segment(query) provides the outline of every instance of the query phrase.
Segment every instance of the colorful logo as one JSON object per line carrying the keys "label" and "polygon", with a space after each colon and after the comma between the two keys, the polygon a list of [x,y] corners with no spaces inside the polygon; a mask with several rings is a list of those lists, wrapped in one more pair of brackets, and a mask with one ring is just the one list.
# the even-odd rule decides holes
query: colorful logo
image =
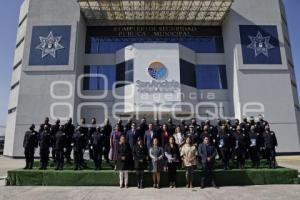
{"label": "colorful logo", "polygon": [[163,64],[160,62],[153,62],[153,64],[152,62],[148,68],[148,72],[151,77],[157,80],[160,80],[166,78],[167,74],[167,69],[164,64]]}

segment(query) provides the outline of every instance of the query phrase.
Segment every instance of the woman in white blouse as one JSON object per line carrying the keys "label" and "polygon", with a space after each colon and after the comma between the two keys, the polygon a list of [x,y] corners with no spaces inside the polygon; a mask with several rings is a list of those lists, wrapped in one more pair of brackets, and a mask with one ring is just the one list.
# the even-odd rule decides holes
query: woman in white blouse
{"label": "woman in white blouse", "polygon": [[180,147],[182,147],[184,145],[185,141],[185,137],[181,132],[180,126],[177,126],[175,130],[175,134],[174,132],[173,136],[175,139],[175,143]]}

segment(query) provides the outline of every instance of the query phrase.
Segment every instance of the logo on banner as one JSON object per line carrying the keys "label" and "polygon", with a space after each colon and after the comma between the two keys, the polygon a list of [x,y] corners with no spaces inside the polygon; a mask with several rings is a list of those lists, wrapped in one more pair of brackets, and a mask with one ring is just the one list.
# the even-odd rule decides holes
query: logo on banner
{"label": "logo on banner", "polygon": [[41,43],[35,48],[38,49],[42,51],[42,53],[41,57],[43,58],[49,55],[53,57],[54,58],[56,58],[56,51],[60,50],[65,48],[59,43],[61,41],[62,37],[63,36],[54,37],[53,32],[52,34],[52,30],[48,35],[49,36],[45,37],[40,36],[39,38]]}
{"label": "logo on banner", "polygon": [[148,68],[148,72],[151,77],[157,80],[165,79],[167,76],[167,67],[166,69],[165,65],[160,62],[153,62],[153,64],[152,62]]}
{"label": "logo on banner", "polygon": [[239,25],[240,31],[241,45],[242,49],[243,61],[244,64],[282,64],[282,62],[279,42],[278,38],[278,34],[277,27],[272,25],[264,25],[260,26],[254,25]]}
{"label": "logo on banner", "polygon": [[157,61],[151,63],[148,68],[148,74],[155,80],[149,81],[144,81],[138,80],[136,81],[136,85],[138,89],[137,91],[141,93],[173,93],[180,90],[180,84],[178,81],[172,80],[173,81],[166,80],[168,73],[168,71],[166,67],[163,63]]}
{"label": "logo on banner", "polygon": [[269,56],[268,51],[271,49],[276,48],[271,44],[270,43],[270,36],[263,37],[259,30],[256,36],[248,36],[251,41],[251,45],[250,43],[247,47],[254,50],[255,54],[255,58],[256,57],[261,54],[262,54],[268,57]]}
{"label": "logo on banner", "polygon": [[71,34],[71,26],[65,25],[60,26],[33,26],[32,31],[31,43],[29,59],[29,65],[47,66],[54,65],[68,65],[69,63],[70,44]]}

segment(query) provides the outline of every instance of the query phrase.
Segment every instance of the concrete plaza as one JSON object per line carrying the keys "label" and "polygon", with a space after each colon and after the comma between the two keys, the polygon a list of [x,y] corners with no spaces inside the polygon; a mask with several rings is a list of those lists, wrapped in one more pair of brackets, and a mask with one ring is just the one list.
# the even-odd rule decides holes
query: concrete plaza
{"label": "concrete plaza", "polygon": [[[251,200],[260,199],[258,200],[270,199],[274,200],[289,199],[300,199],[300,185],[261,185],[253,186],[231,187],[222,187],[218,189],[211,188],[207,188],[203,190],[199,188],[188,189],[184,188],[171,189],[167,188],[158,189],[148,188],[141,190],[134,188],[124,189],[120,189],[117,187],[8,187],[4,186],[4,177],[6,176],[7,170],[19,168],[23,167],[25,161],[21,159],[11,159],[4,157],[0,157],[0,185],[0,200],[18,200],[22,199],[55,200],[63,200],[67,199],[82,200],[90,200],[94,199],[101,200],[116,200],[120,199],[127,200],[146,200],[159,199],[170,200],[181,199],[198,200],[207,199],[211,200],[224,199],[232,200],[236,199]],[[282,166],[298,169],[300,169],[300,157],[293,156],[291,157],[278,157],[278,163]]]}

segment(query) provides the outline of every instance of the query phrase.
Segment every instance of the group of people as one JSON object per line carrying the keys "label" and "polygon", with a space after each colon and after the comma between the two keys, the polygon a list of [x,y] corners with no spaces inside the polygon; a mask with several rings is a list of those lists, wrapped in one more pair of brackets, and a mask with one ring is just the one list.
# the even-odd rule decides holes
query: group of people
{"label": "group of people", "polygon": [[184,167],[186,174],[186,187],[193,187],[193,183],[194,171],[197,167],[198,160],[202,165],[204,175],[201,179],[201,187],[203,188],[208,185],[217,186],[214,180],[213,172],[215,159],[218,155],[222,161],[224,166],[224,170],[230,170],[230,161],[236,161],[237,168],[244,169],[246,159],[250,158],[254,167],[259,168],[261,158],[266,158],[270,168],[276,168],[275,151],[277,144],[276,136],[274,132],[270,130],[269,124],[260,114],[257,121],[251,116],[249,120],[245,117],[241,123],[237,118],[232,124],[231,120],[224,120],[218,119],[215,127],[207,120],[198,125],[196,119],[192,119],[189,125],[183,120],[176,126],[170,117],[167,123],[161,125],[159,120],[154,120],[156,122],[147,124],[146,119],[144,117],[139,124],[130,119],[124,126],[120,119],[113,128],[107,118],[104,127],[96,127],[96,118],[92,119],[91,124],[87,126],[84,117],[81,121],[80,126],[75,127],[72,123],[72,118],[66,124],[61,125],[58,119],[54,125],[49,124],[49,118],[46,118],[37,133],[33,124],[25,134],[23,146],[25,150],[26,164],[25,169],[32,169],[35,149],[39,146],[40,154],[40,169],[43,170],[47,169],[50,151],[51,150],[52,157],[56,165],[56,170],[62,170],[64,165],[64,160],[71,163],[71,153],[73,149],[74,166],[74,170],[80,170],[86,167],[86,163],[83,156],[85,150],[89,150],[89,156],[94,162],[95,166],[95,170],[101,170],[103,156],[107,163],[113,162],[112,168],[119,171],[120,187],[128,187],[128,170],[136,170],[138,188],[143,188],[144,172],[146,170],[153,172],[153,187],[160,188],[160,173],[164,171],[168,172],[170,187],[176,187],[176,176],[178,168]]}

